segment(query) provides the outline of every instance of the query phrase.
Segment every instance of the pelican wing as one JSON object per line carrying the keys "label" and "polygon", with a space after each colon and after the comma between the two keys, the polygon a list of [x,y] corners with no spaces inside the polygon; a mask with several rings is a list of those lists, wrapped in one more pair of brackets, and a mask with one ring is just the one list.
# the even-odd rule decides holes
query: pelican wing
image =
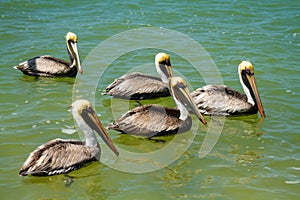
{"label": "pelican wing", "polygon": [[143,105],[145,106],[140,106],[133,109],[124,114],[121,118],[112,123],[108,125],[108,129],[113,129],[125,133],[140,136],[147,137],[149,138],[154,136],[158,136],[177,133],[186,131],[190,129],[191,125],[191,118],[188,118],[188,120],[183,121],[179,119],[180,114],[179,110],[175,109],[166,108],[161,106],[153,105]]}
{"label": "pelican wing", "polygon": [[95,147],[88,147],[84,146],[84,142],[75,140],[68,140],[56,139],[40,146],[34,151],[30,155],[25,162],[21,168],[19,174],[25,176],[29,174],[38,176],[59,174],[63,173],[67,173],[73,170],[80,168],[84,164],[89,161],[96,160],[100,154],[99,150]]}
{"label": "pelican wing", "polygon": [[[71,74],[68,72],[71,70],[78,70],[75,68],[70,68],[69,65],[71,65],[67,62],[50,56],[45,55],[47,56],[41,56],[35,57],[21,63],[17,66],[14,68],[21,70],[24,74],[36,76],[63,76],[67,74]],[[76,71],[75,76],[77,72],[78,71]]]}
{"label": "pelican wing", "polygon": [[[254,109],[252,105],[248,103],[246,95],[231,89],[224,85],[207,85],[203,87],[198,89],[191,93],[191,95],[194,99],[197,106],[203,114],[214,115],[226,115],[224,116],[238,114],[248,112],[249,114],[249,110]],[[256,112],[253,110],[254,114]]]}
{"label": "pelican wing", "polygon": [[106,92],[103,94],[107,94],[118,98],[138,100],[143,99],[155,98],[160,97],[170,96],[170,94],[167,85],[166,85],[157,77],[150,76],[140,73],[135,72],[135,73],[126,74],[121,77],[117,79],[106,88]]}

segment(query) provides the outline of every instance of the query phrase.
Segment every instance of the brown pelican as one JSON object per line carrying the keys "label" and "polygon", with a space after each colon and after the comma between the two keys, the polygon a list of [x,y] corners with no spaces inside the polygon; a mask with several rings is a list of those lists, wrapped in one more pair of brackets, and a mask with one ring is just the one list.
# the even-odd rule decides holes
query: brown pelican
{"label": "brown pelican", "polygon": [[170,55],[163,53],[158,53],[155,58],[155,64],[158,75],[159,74],[160,78],[147,75],[140,73],[134,73],[126,74],[121,77],[117,79],[107,87],[105,92],[102,94],[107,94],[119,98],[136,100],[156,98],[161,97],[170,96],[169,90],[167,84],[168,86],[168,78],[172,76],[172,69],[170,61]]}
{"label": "brown pelican", "polygon": [[152,104],[140,106],[133,109],[127,112],[120,118],[113,122],[108,125],[108,129],[113,129],[124,133],[150,138],[154,136],[160,136],[185,132],[191,128],[192,122],[191,118],[188,111],[186,107],[192,110],[199,120],[204,124],[206,124],[205,120],[199,111],[192,98],[191,97],[185,81],[180,77],[171,77],[170,80],[170,90],[178,109],[168,108]]}
{"label": "brown pelican", "polygon": [[244,61],[239,64],[238,69],[239,76],[240,82],[243,87],[245,94],[239,92],[231,89],[223,85],[207,85],[201,88],[196,89],[191,95],[194,99],[196,104],[200,110],[201,113],[211,115],[222,115],[226,116],[230,115],[247,114],[252,114],[260,112],[261,117],[265,117],[264,111],[255,82],[253,65],[249,61]]}
{"label": "brown pelican", "polygon": [[82,74],[82,70],[80,60],[77,48],[77,37],[73,32],[68,32],[66,36],[66,43],[68,52],[70,59],[70,63],[53,57],[47,55],[35,57],[23,62],[17,66],[13,67],[23,72],[24,74],[33,76],[54,77],[75,77],[78,71]]}
{"label": "brown pelican", "polygon": [[40,146],[31,153],[21,168],[19,175],[24,176],[28,175],[41,176],[48,176],[58,174],[65,174],[80,167],[89,162],[99,160],[101,151],[95,135],[93,131],[96,131],[99,135],[118,157],[118,152],[102,125],[92,107],[91,103],[85,100],[77,100],[72,105],[72,114],[78,126],[84,133],[85,137],[85,141],[71,140],[55,139],[47,143]]}

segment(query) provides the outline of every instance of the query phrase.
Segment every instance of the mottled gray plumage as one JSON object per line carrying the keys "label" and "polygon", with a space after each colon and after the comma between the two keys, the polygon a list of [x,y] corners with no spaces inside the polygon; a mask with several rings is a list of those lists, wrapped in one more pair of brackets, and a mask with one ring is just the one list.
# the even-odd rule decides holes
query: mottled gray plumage
{"label": "mottled gray plumage", "polygon": [[54,77],[75,77],[77,74],[78,69],[75,67],[70,68],[70,63],[47,55],[43,56],[38,56],[30,59],[21,63],[17,66],[14,68],[23,72],[24,74],[33,76]]}
{"label": "mottled gray plumage", "polygon": [[184,120],[179,120],[180,112],[178,109],[168,108],[156,105],[144,105],[135,108],[125,113],[122,117],[118,119],[114,122],[108,125],[108,129],[112,129],[128,134],[150,138],[153,136],[160,136],[172,134],[180,133],[188,131],[191,127],[192,123],[191,117],[189,116]]}
{"label": "mottled gray plumage", "polygon": [[55,139],[40,146],[30,154],[22,166],[19,175],[24,176],[28,175],[41,176],[48,176],[58,174],[65,174],[73,170],[75,170],[81,167],[86,163],[100,159],[100,146],[94,133],[96,132],[118,157],[119,154],[98,118],[89,101],[83,100],[76,100],[72,105],[72,114],[78,126],[83,132],[85,137],[85,141],[69,140]]}
{"label": "mottled gray plumage", "polygon": [[66,42],[68,54],[69,54],[70,62],[69,62],[46,55],[44,56],[39,56],[35,57],[23,62],[13,68],[20,70],[25,74],[32,76],[55,77],[76,77],[78,70],[81,74],[82,72],[79,55],[77,48],[77,35],[71,32],[68,32],[66,36]]}
{"label": "mottled gray plumage", "polygon": [[112,123],[108,125],[108,129],[113,129],[124,133],[150,138],[154,136],[160,136],[179,133],[185,132],[191,129],[192,122],[191,118],[187,109],[190,108],[191,110],[203,124],[207,124],[205,120],[197,108],[190,94],[186,84],[185,80],[180,77],[171,77],[169,80],[169,85],[172,96],[176,104],[178,109],[168,108],[156,105],[147,105],[141,106],[134,108],[127,112],[120,118],[116,120]]}
{"label": "mottled gray plumage", "polygon": [[243,61],[239,64],[238,69],[239,78],[245,94],[236,91],[231,89],[226,86],[222,85],[208,85],[198,89],[191,93],[191,95],[194,99],[195,102],[201,113],[209,115],[221,115],[226,116],[230,115],[251,114],[255,114],[258,110],[262,118],[266,117],[264,111],[256,85],[254,74],[254,68],[251,62],[247,61]]}
{"label": "mottled gray plumage", "polygon": [[231,115],[236,115],[246,113],[253,113],[253,114],[257,112],[257,107],[254,106],[247,102],[247,96],[237,91],[231,89],[224,85],[207,85],[197,89],[190,94],[194,100],[201,113],[208,115],[222,115],[226,116]]}
{"label": "mottled gray plumage", "polygon": [[102,94],[106,94],[119,98],[135,100],[149,99],[154,98],[170,96],[170,94],[168,88],[166,84],[162,82],[160,78],[151,76],[136,72],[128,74],[126,74],[119,78],[114,80],[114,82],[109,85],[106,89],[106,91]]}
{"label": "mottled gray plumage", "polygon": [[160,78],[151,76],[136,72],[124,75],[116,80],[108,86],[103,94],[107,94],[119,98],[135,100],[150,99],[154,98],[170,96],[170,93],[168,87],[169,78],[172,77],[172,68],[169,55],[165,53],[158,53],[155,57],[155,64],[156,70]]}
{"label": "mottled gray plumage", "polygon": [[59,174],[64,174],[77,169],[81,167],[86,163],[99,159],[100,155],[100,147],[91,147],[85,146],[83,141],[55,139],[40,146],[34,151],[30,155],[23,165],[18,175],[26,176],[27,175],[43,176]]}

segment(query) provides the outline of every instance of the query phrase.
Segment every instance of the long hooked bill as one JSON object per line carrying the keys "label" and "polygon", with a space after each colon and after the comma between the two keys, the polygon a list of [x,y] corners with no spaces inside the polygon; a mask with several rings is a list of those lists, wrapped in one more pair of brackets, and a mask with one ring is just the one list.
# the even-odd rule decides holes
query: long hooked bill
{"label": "long hooked bill", "polygon": [[83,72],[80,61],[80,59],[77,47],[77,43],[75,42],[70,42],[71,45],[74,52],[74,58],[76,62],[78,69],[79,73],[82,74]]}
{"label": "long hooked bill", "polygon": [[160,69],[167,77],[168,78],[172,77],[172,67],[170,63],[164,63],[166,64],[162,63],[159,63],[159,67]]}
{"label": "long hooked bill", "polygon": [[118,156],[119,154],[118,150],[117,150],[112,141],[105,130],[102,124],[98,118],[95,111],[91,108],[86,108],[82,113],[82,117],[87,124],[94,130],[95,130],[102,139],[114,153]]}
{"label": "long hooked bill", "polygon": [[256,84],[255,80],[254,75],[251,75],[247,74],[246,76],[255,96],[256,101],[259,112],[261,116],[261,117],[265,118],[266,117],[265,114],[260,98],[257,87],[256,88]]}
{"label": "long hooked bill", "polygon": [[204,118],[197,107],[192,97],[191,96],[189,91],[187,87],[173,87],[172,89],[174,94],[179,101],[181,102],[186,106],[190,108],[197,117],[203,124],[207,124],[206,120]]}

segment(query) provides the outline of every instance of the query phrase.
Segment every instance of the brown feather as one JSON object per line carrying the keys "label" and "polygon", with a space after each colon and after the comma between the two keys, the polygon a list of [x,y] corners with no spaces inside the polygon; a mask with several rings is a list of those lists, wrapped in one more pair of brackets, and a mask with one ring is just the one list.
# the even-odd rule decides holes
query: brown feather
{"label": "brown feather", "polygon": [[70,63],[50,56],[39,56],[30,59],[21,63],[17,66],[15,68],[21,71],[25,74],[27,75],[38,76],[50,77],[55,76],[67,76],[71,77],[76,76],[77,72],[77,68],[76,67],[70,68]]}
{"label": "brown feather", "polygon": [[170,96],[169,90],[167,86],[162,82],[160,78],[146,75],[141,73],[136,72],[134,73],[126,74],[119,78],[114,80],[114,82],[109,85],[106,89],[106,91],[102,94],[106,94],[119,98],[137,100],[154,98]]}
{"label": "brown feather", "polygon": [[247,102],[247,96],[226,86],[222,85],[207,85],[197,89],[190,94],[194,99],[197,106],[200,110],[201,113],[209,115],[235,115],[249,113],[256,113],[258,108],[254,106]]}
{"label": "brown feather", "polygon": [[188,131],[191,127],[192,121],[190,117],[183,121],[179,119],[180,111],[176,109],[168,108],[156,105],[143,105],[145,106],[140,106],[133,109],[127,112],[120,118],[114,122],[108,125],[108,129],[113,129],[119,131],[123,133],[150,138],[154,136],[160,136],[172,134],[180,133]]}
{"label": "brown feather", "polygon": [[86,163],[99,159],[100,155],[100,149],[96,147],[90,147],[84,146],[84,142],[75,140],[69,140],[55,139],[40,146],[32,152],[23,165],[18,175],[25,176],[29,174],[39,176],[53,175],[57,174],[66,173],[79,168]]}

